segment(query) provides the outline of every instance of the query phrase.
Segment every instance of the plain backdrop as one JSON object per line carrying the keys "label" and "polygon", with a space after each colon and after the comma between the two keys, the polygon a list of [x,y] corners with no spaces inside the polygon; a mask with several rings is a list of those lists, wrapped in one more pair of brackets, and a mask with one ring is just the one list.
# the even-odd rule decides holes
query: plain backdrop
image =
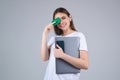
{"label": "plain backdrop", "polygon": [[[43,32],[45,26],[50,23],[52,19],[52,15],[54,10],[59,7],[63,7],[67,9],[71,14],[75,25],[78,31],[83,32],[86,37],[88,46],[89,54],[89,63],[90,65],[88,70],[82,70],[81,72],[81,76],[80,80],[119,80],[120,78],[120,41],[120,0],[0,0],[0,80],[43,80],[45,72],[46,67],[48,62],[43,62],[40,58],[40,49],[42,32]],[[53,33],[52,31],[48,37],[48,39]]]}

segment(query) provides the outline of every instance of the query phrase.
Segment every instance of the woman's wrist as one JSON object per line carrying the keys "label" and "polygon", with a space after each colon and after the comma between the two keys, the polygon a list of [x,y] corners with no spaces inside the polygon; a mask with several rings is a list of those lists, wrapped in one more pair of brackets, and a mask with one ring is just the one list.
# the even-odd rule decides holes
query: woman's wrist
{"label": "woman's wrist", "polygon": [[43,32],[43,36],[47,36],[49,32],[46,28]]}
{"label": "woman's wrist", "polygon": [[63,52],[60,58],[63,59],[65,58],[66,54]]}

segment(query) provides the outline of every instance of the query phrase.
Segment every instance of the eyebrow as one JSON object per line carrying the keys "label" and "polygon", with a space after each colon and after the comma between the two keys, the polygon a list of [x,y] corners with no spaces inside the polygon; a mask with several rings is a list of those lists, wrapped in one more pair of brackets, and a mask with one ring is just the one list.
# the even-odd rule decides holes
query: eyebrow
{"label": "eyebrow", "polygon": [[63,17],[59,17],[61,18],[65,18],[65,16],[61,16]]}
{"label": "eyebrow", "polygon": [[[63,17],[59,17],[59,18],[63,18],[67,16],[61,16]],[[57,18],[57,17],[56,16],[56,18]]]}

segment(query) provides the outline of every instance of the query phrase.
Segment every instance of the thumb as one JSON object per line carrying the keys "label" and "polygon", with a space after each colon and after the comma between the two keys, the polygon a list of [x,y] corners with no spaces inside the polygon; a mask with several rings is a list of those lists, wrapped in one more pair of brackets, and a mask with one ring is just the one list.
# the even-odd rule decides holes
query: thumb
{"label": "thumb", "polygon": [[58,44],[56,45],[58,49],[62,49],[61,48]]}
{"label": "thumb", "polygon": [[53,25],[55,22],[50,23]]}

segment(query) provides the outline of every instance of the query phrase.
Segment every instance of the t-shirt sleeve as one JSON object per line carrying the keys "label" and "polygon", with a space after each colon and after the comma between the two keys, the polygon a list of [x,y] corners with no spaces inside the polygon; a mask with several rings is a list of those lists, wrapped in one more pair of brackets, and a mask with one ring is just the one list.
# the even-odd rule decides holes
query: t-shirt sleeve
{"label": "t-shirt sleeve", "polygon": [[80,45],[79,50],[84,50],[88,51],[87,46],[87,44],[86,39],[83,33],[81,33],[80,36]]}
{"label": "t-shirt sleeve", "polygon": [[48,46],[51,46],[55,41],[55,37],[53,35],[47,43]]}

